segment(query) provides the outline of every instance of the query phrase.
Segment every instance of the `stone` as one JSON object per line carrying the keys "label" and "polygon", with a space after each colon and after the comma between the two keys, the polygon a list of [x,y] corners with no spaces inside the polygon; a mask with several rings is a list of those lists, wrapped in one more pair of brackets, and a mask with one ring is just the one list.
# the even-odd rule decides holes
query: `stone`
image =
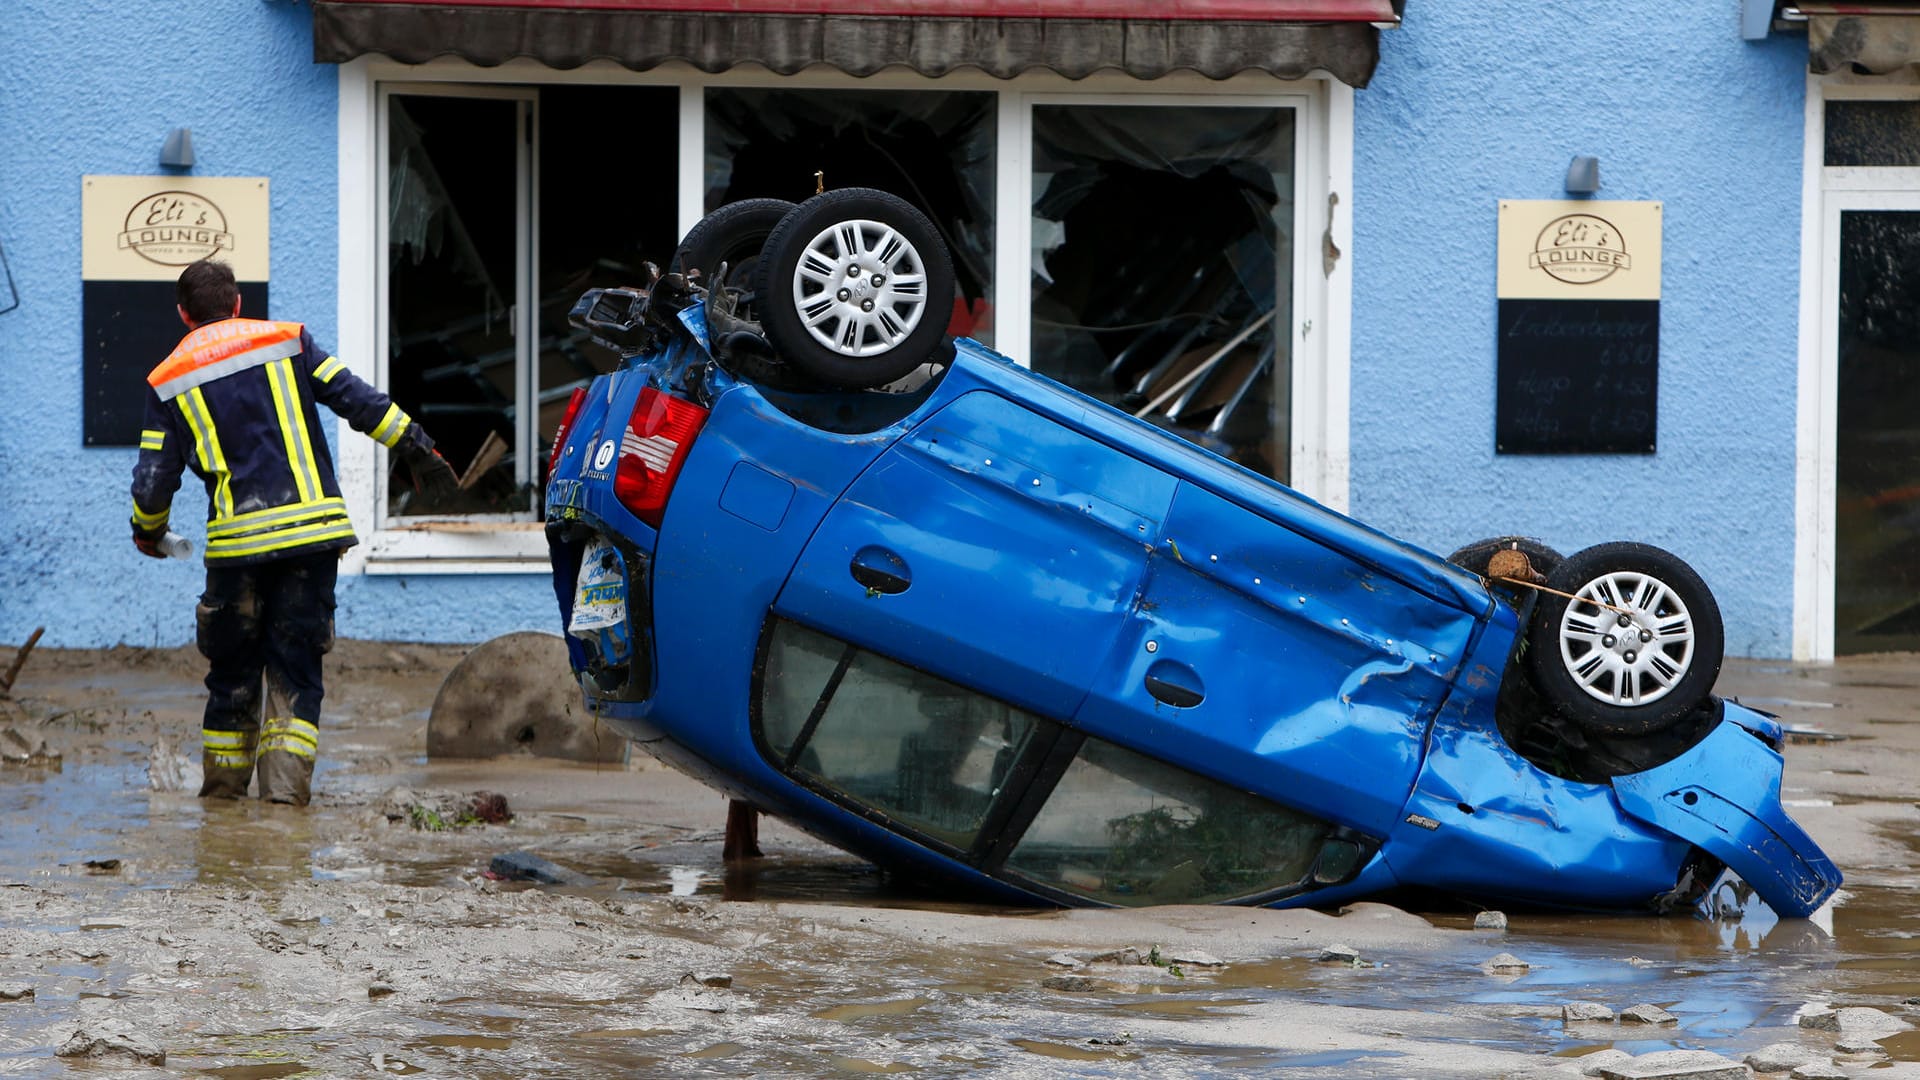
{"label": "stone", "polygon": [[1743,1061],[1757,1072],[1784,1072],[1816,1060],[1824,1060],[1824,1056],[1810,1048],[1793,1043],[1774,1043],[1749,1053]]}
{"label": "stone", "polygon": [[377,982],[369,985],[367,989],[367,995],[369,999],[375,999],[395,994],[395,987],[385,983]]}
{"label": "stone", "polygon": [[1621,1012],[1620,1018],[1623,1023],[1636,1023],[1653,1025],[1678,1024],[1678,1018],[1660,1007],[1650,1004],[1638,1004]]}
{"label": "stone", "polygon": [[1530,964],[1509,953],[1501,953],[1484,962],[1481,966],[1482,970],[1490,974],[1511,975],[1523,974],[1530,970]]}
{"label": "stone", "polygon": [[1090,977],[1077,975],[1055,975],[1042,980],[1042,988],[1065,992],[1088,992],[1097,989],[1098,983]]}
{"label": "stone", "polygon": [[1192,967],[1201,968],[1225,966],[1225,962],[1211,954],[1199,949],[1184,949],[1163,954],[1163,958],[1171,964],[1182,967]]}
{"label": "stone", "polygon": [[1142,953],[1135,947],[1129,946],[1119,949],[1099,954],[1091,958],[1089,963],[1097,963],[1123,965],[1144,965],[1148,963],[1147,955]]}
{"label": "stone", "polygon": [[1911,1025],[1896,1017],[1873,1008],[1861,1007],[1849,1007],[1825,1012],[1802,1015],[1799,1019],[1799,1025],[1804,1028],[1877,1038],[1910,1029]]}
{"label": "stone", "polygon": [[601,724],[587,709],[569,663],[566,643],[559,635],[534,631],[519,631],[494,638],[474,648],[448,673],[438,692],[428,717],[427,748],[429,759],[490,758],[506,755],[528,755],[607,764],[626,763],[630,742]]}
{"label": "stone", "polygon": [[1614,1012],[1603,1004],[1592,1002],[1568,1002],[1563,1005],[1562,1010],[1563,1022],[1569,1023],[1584,1022],[1612,1022],[1615,1018]]}
{"label": "stone", "polygon": [[595,879],[526,851],[515,851],[494,856],[490,862],[488,872],[496,878],[568,886],[591,886]]}
{"label": "stone", "polygon": [[1711,1052],[1702,1050],[1671,1050],[1636,1056],[1625,1062],[1602,1067],[1598,1075],[1603,1080],[1748,1080],[1749,1074],[1744,1064]]}
{"label": "stone", "polygon": [[147,1065],[162,1066],[166,1063],[166,1052],[151,1039],[122,1025],[107,1023],[90,1030],[78,1030],[55,1051],[56,1056],[71,1058],[128,1058]]}
{"label": "stone", "polygon": [[683,980],[690,979],[699,985],[712,988],[726,989],[731,987],[733,983],[733,978],[730,974],[714,972],[702,972],[698,973],[689,973]]}
{"label": "stone", "polygon": [[1080,967],[1082,961],[1064,952],[1054,954],[1046,959],[1045,964],[1071,969]]}
{"label": "stone", "polygon": [[442,831],[482,824],[503,824],[512,820],[513,816],[504,796],[494,792],[482,791],[463,793],[440,789],[416,789],[402,786],[391,789],[381,798],[380,813],[391,823],[405,823],[424,831]]}
{"label": "stone", "polygon": [[1830,1061],[1822,1060],[1807,1063],[1793,1069],[1790,1074],[1791,1080],[1849,1080],[1849,1072]]}
{"label": "stone", "polygon": [[35,996],[35,989],[27,984],[0,984],[0,1001],[32,1000]]}
{"label": "stone", "polygon": [[1611,1048],[1606,1048],[1583,1056],[1574,1060],[1579,1067],[1582,1076],[1599,1077],[1604,1069],[1630,1061],[1633,1055],[1625,1051]]}
{"label": "stone", "polygon": [[1843,1035],[1835,1041],[1835,1052],[1848,1055],[1884,1055],[1888,1052],[1873,1038],[1862,1035]]}
{"label": "stone", "polygon": [[1317,962],[1326,963],[1342,963],[1352,965],[1357,965],[1359,961],[1359,954],[1357,950],[1347,945],[1335,943],[1327,946],[1322,949],[1317,958]]}
{"label": "stone", "polygon": [[1506,931],[1508,927],[1508,918],[1503,912],[1495,911],[1482,911],[1475,916],[1474,929],[1483,930]]}

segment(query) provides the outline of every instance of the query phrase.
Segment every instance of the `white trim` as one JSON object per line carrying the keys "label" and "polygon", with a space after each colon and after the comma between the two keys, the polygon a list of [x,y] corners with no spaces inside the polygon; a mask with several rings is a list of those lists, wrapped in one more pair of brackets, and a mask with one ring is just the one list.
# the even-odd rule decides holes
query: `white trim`
{"label": "white trim", "polygon": [[[677,236],[684,238],[705,213],[705,183],[704,166],[705,132],[704,87],[689,85],[678,87],[678,141]],[[687,168],[689,162],[699,163],[698,168]]]}
{"label": "white trim", "polygon": [[1004,92],[998,95],[996,124],[995,237],[993,295],[993,346],[1023,366],[1031,367],[1031,302],[1032,286],[1031,241],[1032,230],[1031,107],[1018,92]]}
{"label": "white trim", "polygon": [[[380,293],[376,276],[383,261],[375,255],[375,226],[383,182],[377,166],[377,104],[371,60],[363,57],[341,65],[337,74],[338,242],[336,296],[337,357],[377,385],[385,384],[384,366],[375,343]],[[343,420],[337,423],[338,483],[357,534],[364,539],[373,534],[380,498],[378,475],[383,457],[372,440],[363,438]],[[365,573],[368,561],[367,544],[348,549],[340,568],[346,574]]]}

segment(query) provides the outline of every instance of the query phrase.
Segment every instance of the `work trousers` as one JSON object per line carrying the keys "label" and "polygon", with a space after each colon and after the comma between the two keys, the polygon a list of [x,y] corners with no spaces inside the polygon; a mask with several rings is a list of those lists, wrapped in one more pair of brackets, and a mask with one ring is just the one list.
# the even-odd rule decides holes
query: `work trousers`
{"label": "work trousers", "polygon": [[317,746],[318,724],[323,696],[322,658],[332,645],[338,552],[326,551],[249,565],[207,567],[206,589],[196,610],[198,648],[210,663],[205,683],[209,693],[203,721],[204,795],[239,797],[245,795],[257,756],[261,766],[261,798],[305,805]]}

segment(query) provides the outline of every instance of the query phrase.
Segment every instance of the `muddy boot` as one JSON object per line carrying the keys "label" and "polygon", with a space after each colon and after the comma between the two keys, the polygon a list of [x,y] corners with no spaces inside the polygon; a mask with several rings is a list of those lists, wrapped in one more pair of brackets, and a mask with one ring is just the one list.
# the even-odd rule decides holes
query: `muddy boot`
{"label": "muddy boot", "polygon": [[198,797],[237,799],[246,797],[253,774],[256,731],[219,731],[203,729],[203,782]]}
{"label": "muddy boot", "polygon": [[258,755],[259,797],[264,801],[302,806],[308,805],[311,794],[311,780],[317,748],[317,727],[310,722],[296,718],[268,719],[262,729]]}

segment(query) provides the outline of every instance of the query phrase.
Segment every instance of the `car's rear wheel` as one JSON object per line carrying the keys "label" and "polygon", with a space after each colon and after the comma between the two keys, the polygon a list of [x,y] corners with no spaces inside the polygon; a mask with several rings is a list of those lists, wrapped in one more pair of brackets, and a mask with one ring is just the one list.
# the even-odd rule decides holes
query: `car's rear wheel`
{"label": "car's rear wheel", "polygon": [[1724,630],[1716,601],[1700,576],[1678,556],[1645,544],[1618,542],[1598,545],[1565,558],[1548,576],[1546,593],[1540,596],[1527,632],[1527,660],[1537,686],[1563,715],[1591,733],[1614,736],[1639,736],[1666,730],[1693,711],[1711,692],[1724,656]]}
{"label": "car's rear wheel", "polygon": [[847,188],[816,195],[783,217],[767,240],[754,285],[761,298],[759,316],[766,335],[783,359],[823,383],[850,389],[875,387],[898,380],[940,354],[951,313],[956,279],[949,254],[930,221],[914,207],[895,196],[873,189]]}
{"label": "car's rear wheel", "polygon": [[[781,219],[796,207],[793,203],[781,199],[761,198],[728,203],[702,218],[682,239],[669,266],[669,273],[698,273],[697,281],[705,286],[724,262],[728,266],[727,279],[735,289],[752,290],[756,283],[758,263],[768,238]],[[742,319],[754,319],[758,300],[750,291],[744,293],[734,313]]]}

